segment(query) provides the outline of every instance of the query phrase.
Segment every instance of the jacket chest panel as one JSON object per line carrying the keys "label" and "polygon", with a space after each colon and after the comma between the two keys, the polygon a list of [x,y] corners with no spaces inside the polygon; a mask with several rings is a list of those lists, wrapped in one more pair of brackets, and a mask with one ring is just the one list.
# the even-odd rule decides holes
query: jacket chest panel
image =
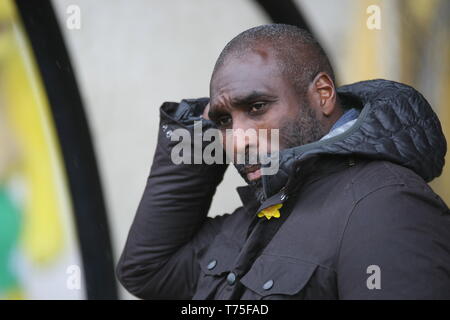
{"label": "jacket chest panel", "polygon": [[[301,196],[296,199],[291,213],[268,243],[254,259],[244,266],[240,265],[238,257],[246,250],[249,241],[257,241],[258,237],[254,238],[250,236],[244,243],[240,243],[236,238],[229,238],[234,233],[228,233],[226,228],[224,233],[217,236],[213,243],[199,254],[199,261],[201,269],[201,275],[194,299],[331,299],[337,298],[335,278],[334,261],[339,241],[345,225],[347,213],[351,211],[352,204],[351,189],[344,187],[337,187],[340,193],[330,192],[328,196],[323,196],[325,189],[331,190],[322,184],[308,190]],[[275,221],[269,220],[259,220],[254,232],[260,232],[260,237],[265,231],[264,227]],[[243,219],[241,224],[233,224],[234,228],[239,228],[239,232],[245,232],[251,221]],[[333,195],[337,200],[331,205]]]}

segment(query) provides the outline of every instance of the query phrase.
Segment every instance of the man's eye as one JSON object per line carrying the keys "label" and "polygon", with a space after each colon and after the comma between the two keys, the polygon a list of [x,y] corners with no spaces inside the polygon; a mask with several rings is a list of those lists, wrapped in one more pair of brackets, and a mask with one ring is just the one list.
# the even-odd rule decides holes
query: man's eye
{"label": "man's eye", "polygon": [[231,117],[229,116],[223,116],[221,117],[217,120],[217,124],[221,127],[223,127],[228,126],[231,122]]}
{"label": "man's eye", "polygon": [[255,103],[251,105],[250,112],[252,113],[256,113],[261,111],[266,107],[267,103],[265,102],[257,102],[259,103]]}

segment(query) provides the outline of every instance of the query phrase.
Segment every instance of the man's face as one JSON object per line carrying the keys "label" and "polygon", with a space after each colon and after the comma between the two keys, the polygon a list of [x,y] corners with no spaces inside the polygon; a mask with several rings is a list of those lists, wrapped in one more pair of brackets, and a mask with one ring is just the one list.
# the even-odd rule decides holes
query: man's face
{"label": "man's face", "polygon": [[[280,72],[274,53],[266,49],[256,49],[239,57],[230,57],[217,71],[211,81],[210,104],[209,116],[223,132],[224,138],[231,128],[235,138],[230,140],[224,139],[222,142],[226,151],[232,148],[235,159],[238,154],[246,155],[253,150],[259,150],[263,145],[270,153],[271,140],[271,129],[279,129],[279,150],[292,147],[317,140],[323,135],[323,131],[314,111],[308,105],[306,94],[301,97],[287,77]],[[236,166],[239,172],[248,183],[259,188],[261,174],[260,165],[246,165],[238,164]],[[235,137],[249,129],[253,129],[258,133],[260,129],[267,129],[267,137],[262,141],[257,133],[257,139],[240,139]],[[227,145],[228,141],[232,141],[232,145]]]}

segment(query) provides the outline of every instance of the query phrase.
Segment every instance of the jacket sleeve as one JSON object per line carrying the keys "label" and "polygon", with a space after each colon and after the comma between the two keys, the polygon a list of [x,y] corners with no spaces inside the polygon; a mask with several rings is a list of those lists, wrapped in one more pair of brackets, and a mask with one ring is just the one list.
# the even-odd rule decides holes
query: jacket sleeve
{"label": "jacket sleeve", "polygon": [[337,266],[339,299],[450,299],[450,213],[446,204],[424,183],[411,186],[400,184],[383,187],[371,193],[358,201],[350,217],[343,237]]}
{"label": "jacket sleeve", "polygon": [[171,149],[179,142],[170,140],[170,133],[179,128],[187,129],[192,133],[195,120],[202,121],[203,131],[214,126],[209,120],[201,119],[200,115],[207,103],[207,99],[183,100],[180,104],[164,103],[159,113],[161,117],[158,141],[149,177],[123,251],[116,269],[118,279],[129,292],[140,298],[147,299],[188,299],[193,296],[200,270],[195,258],[195,250],[210,243],[218,231],[227,215],[211,218],[207,215],[216,187],[222,179],[227,165],[215,164],[211,165],[201,164],[174,164],[171,160]]}

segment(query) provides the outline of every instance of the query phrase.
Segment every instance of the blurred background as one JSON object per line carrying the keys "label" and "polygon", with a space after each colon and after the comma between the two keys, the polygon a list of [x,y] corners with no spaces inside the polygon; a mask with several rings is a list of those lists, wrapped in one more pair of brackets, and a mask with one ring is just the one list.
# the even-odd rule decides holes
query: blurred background
{"label": "blurred background", "polygon": [[[403,82],[415,87],[427,98],[440,118],[446,137],[450,138],[450,27],[450,1],[446,0],[226,0],[56,0],[50,1],[0,0],[0,299],[133,299],[117,282],[114,276],[114,267],[123,247],[148,176],[156,143],[159,118],[158,109],[162,102],[208,96],[209,80],[215,61],[225,44],[240,32],[254,26],[274,22],[295,24],[309,29],[321,42],[334,65],[339,85],[375,78],[383,78]],[[235,171],[230,167],[213,201],[210,216],[232,211],[241,204],[234,187],[245,183]],[[446,165],[443,175],[429,185],[450,204],[450,166]]]}

